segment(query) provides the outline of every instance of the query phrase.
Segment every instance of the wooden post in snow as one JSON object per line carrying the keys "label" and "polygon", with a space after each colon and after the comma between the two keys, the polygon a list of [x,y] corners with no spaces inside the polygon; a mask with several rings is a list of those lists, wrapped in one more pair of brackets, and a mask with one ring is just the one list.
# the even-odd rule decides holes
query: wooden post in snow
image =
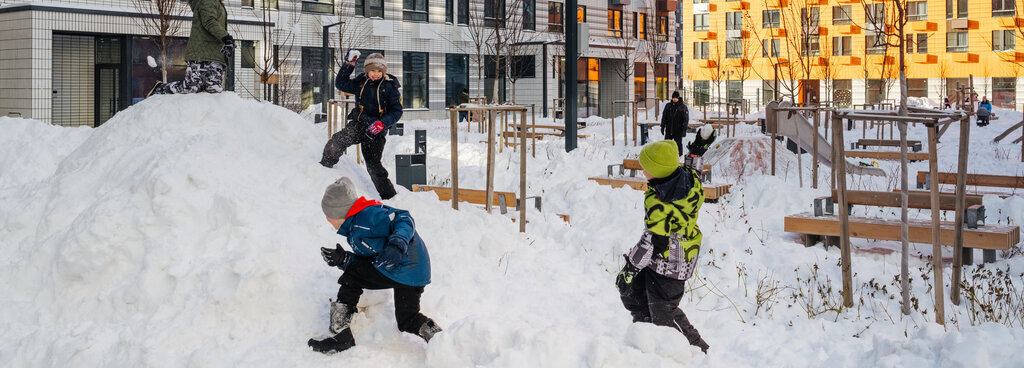
{"label": "wooden post in snow", "polygon": [[[522,149],[520,151],[520,189],[518,209],[520,212],[520,221],[519,232],[525,232],[526,228],[526,185],[526,130],[523,128],[520,140]],[[526,111],[525,107],[521,111],[521,120],[525,125],[526,119]]]}
{"label": "wooden post in snow", "polygon": [[[843,282],[843,305],[846,307],[852,307],[853,303],[851,261],[851,252],[849,222],[849,210],[847,197],[846,174],[845,162],[839,163],[834,161],[832,166],[836,167],[836,172],[838,196],[836,205],[839,211],[840,228],[841,266]],[[844,156],[842,120],[836,116],[832,117],[833,133],[833,147],[835,158],[844,158]]]}
{"label": "wooden post in snow", "polygon": [[[953,264],[953,272],[952,276],[950,297],[954,305],[960,305],[960,283],[962,276],[963,254],[963,232],[965,212],[965,194],[967,163],[967,156],[969,141],[969,135],[970,125],[969,116],[965,115],[960,122],[960,136],[957,173],[955,215],[955,224]],[[937,177],[933,176],[933,180],[937,181]]]}
{"label": "wooden post in snow", "polygon": [[812,140],[812,181],[811,186],[814,190],[818,188],[818,182],[819,162],[817,153],[818,151],[818,142],[820,123],[820,110],[812,110],[814,115],[813,125],[814,125]]}
{"label": "wooden post in snow", "polygon": [[936,323],[944,326],[944,286],[942,268],[942,250],[940,240],[940,220],[939,189],[937,155],[937,125],[933,123],[928,125],[929,163],[931,199],[932,234],[933,256],[933,272],[934,306]]}
{"label": "wooden post in snow", "polygon": [[496,116],[496,111],[492,109],[486,110],[488,120],[487,125],[488,133],[487,131],[488,137],[486,177],[486,202],[485,209],[488,214],[491,213],[494,191],[494,166],[495,154],[494,150],[495,140],[495,134],[494,132]]}

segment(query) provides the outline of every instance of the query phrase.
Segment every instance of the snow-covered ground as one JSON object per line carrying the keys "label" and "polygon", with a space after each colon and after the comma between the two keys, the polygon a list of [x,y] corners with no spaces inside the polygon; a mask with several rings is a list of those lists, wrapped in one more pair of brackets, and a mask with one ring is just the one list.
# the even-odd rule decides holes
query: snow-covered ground
{"label": "snow-covered ground", "polygon": [[[934,324],[929,245],[916,245],[910,271],[916,304],[909,316],[899,312],[899,252],[886,255],[864,251],[875,247],[899,249],[898,243],[854,239],[855,307],[841,310],[839,249],[802,246],[797,235],[783,232],[783,216],[810,209],[813,198],[827,192],[827,166],[821,171],[822,189],[808,189],[809,154],[795,168],[796,156],[780,150],[780,176],[718,171],[715,179],[736,184],[722,202],[704,205],[699,223],[705,235],[698,269],[680,306],[712,347],[706,356],[672,329],[632,323],[612,283],[623,253],[636,242],[642,230],[642,192],[600,186],[586,178],[604,174],[607,165],[638,154],[640,147],[624,146],[619,119],[617,145],[612,147],[609,121],[592,117],[576,150],[565,154],[563,139],[546,137],[527,160],[528,195],[543,195],[544,212],[530,211],[526,234],[506,216],[465,205],[458,212],[431,193],[401,192],[387,204],[411,211],[432,255],[433,282],[423,296],[423,311],[445,329],[428,345],[417,337],[396,331],[391,292],[367,291],[353,323],[358,347],[329,357],[309,350],[305,340],[327,334],[328,300],[336,295],[338,271],[323,264],[318,247],[343,242],[324,219],[319,204],[325,186],[341,175],[351,176],[368,196],[376,195],[364,169],[348,155],[332,170],[317,164],[326,135],[324,124],[312,125],[287,109],[224,95],[158,96],[127,109],[98,129],[51,127],[32,120],[0,118],[0,320],[0,367],[346,366],[351,367],[649,367],[699,366],[720,367],[1018,367],[1024,365],[1024,318],[1021,313],[1024,257],[1003,252],[995,265],[965,267],[966,280],[987,291],[982,275],[999,269],[1009,275],[1006,302],[980,297],[1007,316],[978,319],[977,306],[946,304],[947,326]],[[970,172],[1022,176],[1020,144],[992,143],[992,137],[1022,118],[1020,113],[996,109],[1000,118],[985,128],[971,129]],[[407,121],[405,131],[428,130],[428,184],[450,185],[451,140],[446,121]],[[486,150],[483,134],[466,132],[464,123],[459,138],[460,188],[484,188]],[[1024,223],[1024,197],[985,196],[991,223]],[[496,189],[519,192],[519,153],[506,149],[496,159]],[[849,178],[851,189],[891,190],[898,165],[882,162],[889,178]],[[953,126],[939,144],[940,171],[955,170],[958,127]],[[413,135],[388,137],[384,166],[394,168],[394,155],[413,152]],[[896,211],[858,208],[861,214],[896,217]],[[756,137],[756,126],[742,126],[740,137]],[[848,143],[860,138],[860,127],[845,134]],[[911,129],[911,139],[924,139],[923,127]],[[910,165],[911,175],[927,167],[920,161]],[[570,226],[554,214],[569,214]],[[927,211],[911,211],[913,216],[928,217]]]}

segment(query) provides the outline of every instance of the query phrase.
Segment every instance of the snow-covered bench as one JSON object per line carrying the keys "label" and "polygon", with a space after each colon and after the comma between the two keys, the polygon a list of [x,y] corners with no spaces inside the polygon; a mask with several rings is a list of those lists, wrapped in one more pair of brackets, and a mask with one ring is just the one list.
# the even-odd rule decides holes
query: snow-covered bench
{"label": "snow-covered bench", "polygon": [[[501,214],[507,214],[509,207],[518,208],[519,203],[515,193],[511,192],[494,191],[490,204],[498,206]],[[459,188],[459,201],[479,205],[486,205],[486,191],[473,189]],[[422,192],[431,191],[435,193],[440,201],[451,201],[452,197],[452,191],[451,187],[430,186],[414,184],[412,187],[412,192]],[[534,206],[538,211],[542,211],[542,201],[540,196],[532,196],[524,198],[527,200],[534,199]],[[569,223],[569,216],[562,214],[556,214],[566,222]]]}
{"label": "snow-covered bench", "polygon": [[[1020,176],[1009,176],[985,174],[966,174],[966,185],[994,187],[1017,189],[1024,189],[1024,177]],[[939,184],[956,184],[956,173],[940,172],[936,179]],[[930,177],[930,173],[926,171],[918,171],[917,176],[917,188],[924,188],[928,187]]]}
{"label": "snow-covered bench", "polygon": [[[624,159],[621,164],[616,164],[608,165],[607,171],[607,176],[590,177],[589,180],[594,181],[601,185],[607,185],[617,188],[627,186],[636,190],[646,191],[647,187],[647,179],[641,175],[642,169],[638,160],[632,159]],[[704,165],[701,178],[705,193],[705,202],[716,202],[721,197],[728,193],[732,184],[711,184],[711,165]],[[625,177],[627,169],[630,175]]]}

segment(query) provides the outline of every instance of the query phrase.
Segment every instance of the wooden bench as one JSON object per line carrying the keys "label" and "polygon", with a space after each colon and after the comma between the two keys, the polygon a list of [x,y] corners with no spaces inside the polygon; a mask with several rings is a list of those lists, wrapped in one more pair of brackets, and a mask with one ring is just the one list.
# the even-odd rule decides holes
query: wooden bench
{"label": "wooden bench", "polygon": [[[643,171],[637,159],[624,159],[621,164],[616,164],[608,165],[608,176],[592,177],[588,179],[596,182],[600,185],[608,185],[614,188],[627,187],[637,190],[646,191],[648,187],[648,180],[642,175],[638,176],[637,174]],[[701,175],[703,184],[705,195],[705,202],[715,203],[721,197],[729,193],[732,184],[725,184],[715,185],[710,183],[711,171],[711,165],[704,165],[704,171]],[[624,176],[626,170],[629,170],[629,176]],[[615,169],[618,168],[617,176]]]}
{"label": "wooden bench", "polygon": [[[885,147],[901,147],[901,140],[866,139],[859,139],[854,145],[854,149],[859,148],[865,148],[874,146]],[[921,142],[916,140],[908,140],[907,143],[913,152],[919,152],[922,148]]]}
{"label": "wooden bench", "polygon": [[[1020,230],[1018,226],[998,225],[989,224],[982,228],[972,229],[963,228],[963,243],[965,252],[969,249],[983,249],[985,263],[995,262],[995,250],[1008,250],[1020,242]],[[814,245],[820,237],[827,237],[825,246],[837,244],[840,233],[839,217],[830,215],[818,216],[811,212],[806,212],[784,217],[784,231],[802,234],[806,246]],[[849,216],[849,229],[851,238],[859,238],[894,241],[901,241],[901,221]],[[932,242],[932,220],[919,220],[913,219],[908,221],[909,228],[908,237],[909,242],[928,244]],[[945,221],[940,224],[940,244],[952,247],[954,239],[954,222]],[[966,256],[964,262],[969,263]]]}
{"label": "wooden bench", "polygon": [[[985,174],[966,174],[966,185],[994,187],[1010,188],[1015,189],[1024,189],[1024,177],[1020,176],[1008,176]],[[956,173],[940,172],[936,179],[939,184],[956,184]],[[926,171],[918,171],[917,176],[917,188],[922,189],[928,187],[930,173]]]}
{"label": "wooden bench", "polygon": [[[888,192],[864,191],[856,191],[850,190],[846,192],[847,194],[847,202],[851,205],[863,205],[885,207],[893,207],[897,208],[901,207],[901,196],[898,191]],[[930,193],[924,192],[914,191],[908,193],[908,208],[919,209],[931,209],[931,200]],[[940,197],[940,210],[955,210],[955,195],[943,194]],[[977,205],[982,205],[982,196],[965,196],[965,208]],[[832,190],[832,198],[838,198],[838,194],[836,190]]]}
{"label": "wooden bench", "polygon": [[[515,193],[511,192],[494,191],[491,204],[499,207],[501,214],[506,214],[509,207],[518,208],[519,203]],[[480,205],[486,205],[486,191],[473,189],[459,188],[459,197],[460,203],[463,202]],[[411,187],[413,192],[422,192],[431,191],[435,193],[440,201],[451,201],[452,197],[452,189],[448,187],[431,186],[415,184]],[[542,201],[540,196],[531,196],[524,199],[534,199],[534,206],[538,211],[542,211]],[[566,222],[569,223],[569,216],[564,214],[556,214]]]}
{"label": "wooden bench", "polygon": [[[982,191],[970,190],[968,187],[968,193],[965,193],[965,197],[970,198],[974,197],[981,201],[984,195],[994,195],[998,196],[1003,199],[1007,198],[1013,194],[996,192]],[[930,195],[930,190],[908,190],[909,193],[921,194]],[[955,195],[955,192],[951,191],[940,191],[940,195]],[[894,189],[893,192],[899,192],[899,189]]]}
{"label": "wooden bench", "polygon": [[[859,158],[881,160],[901,160],[901,153],[894,151],[845,151],[845,156],[849,158]],[[907,155],[909,161],[923,161],[928,160],[928,153],[914,152],[908,152]]]}

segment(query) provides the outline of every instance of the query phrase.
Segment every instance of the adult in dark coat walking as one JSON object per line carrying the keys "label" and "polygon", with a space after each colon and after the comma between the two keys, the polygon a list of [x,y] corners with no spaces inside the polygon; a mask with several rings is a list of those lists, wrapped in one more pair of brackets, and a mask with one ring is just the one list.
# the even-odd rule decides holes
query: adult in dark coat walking
{"label": "adult in dark coat walking", "polygon": [[358,106],[349,113],[348,122],[344,128],[333,135],[324,147],[321,164],[326,167],[333,167],[338,161],[343,151],[353,144],[361,144],[362,152],[366,160],[367,170],[378,192],[382,199],[391,199],[396,193],[393,183],[388,179],[388,172],[381,163],[386,137],[386,131],[400,119],[403,113],[400,91],[401,84],[395,76],[388,74],[384,56],[379,53],[370,54],[365,61],[364,72],[353,78],[351,76],[355,67],[355,62],[358,57],[358,52],[350,50],[347,57],[336,78],[335,83],[338,90],[355,95]]}
{"label": "adult in dark coat walking", "polygon": [[671,140],[675,141],[678,147],[683,147],[682,141],[686,134],[689,119],[687,106],[681,101],[678,91],[672,93],[671,102],[666,105],[663,111],[661,121],[661,131],[666,140]]}

